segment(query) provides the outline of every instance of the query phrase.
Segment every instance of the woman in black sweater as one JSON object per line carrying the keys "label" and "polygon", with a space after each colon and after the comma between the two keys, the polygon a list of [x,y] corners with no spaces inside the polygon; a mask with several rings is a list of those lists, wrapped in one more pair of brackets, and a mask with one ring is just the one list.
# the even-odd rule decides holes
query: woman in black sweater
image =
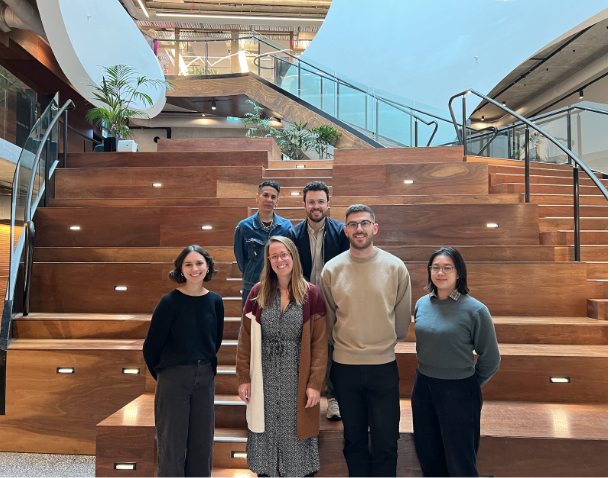
{"label": "woman in black sweater", "polygon": [[184,249],[174,262],[175,269],[170,272],[170,279],[179,284],[177,288],[164,296],[155,308],[143,350],[145,361],[152,375],[157,381],[155,396],[155,422],[158,446],[158,476],[211,476],[214,427],[214,399],[215,391],[214,378],[217,366],[217,353],[221,345],[224,322],[224,309],[222,299],[217,293],[207,290],[203,283],[209,281],[216,273],[212,257],[201,246],[193,245]]}

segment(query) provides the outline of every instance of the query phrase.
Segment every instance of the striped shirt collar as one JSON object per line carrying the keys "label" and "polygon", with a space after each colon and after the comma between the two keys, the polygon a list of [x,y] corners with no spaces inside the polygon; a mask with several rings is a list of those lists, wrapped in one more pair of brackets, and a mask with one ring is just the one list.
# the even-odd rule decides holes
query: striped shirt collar
{"label": "striped shirt collar", "polygon": [[[461,294],[456,288],[449,296],[452,300],[456,301],[460,298]],[[438,298],[437,294],[433,291],[428,295],[431,297],[436,297]]]}

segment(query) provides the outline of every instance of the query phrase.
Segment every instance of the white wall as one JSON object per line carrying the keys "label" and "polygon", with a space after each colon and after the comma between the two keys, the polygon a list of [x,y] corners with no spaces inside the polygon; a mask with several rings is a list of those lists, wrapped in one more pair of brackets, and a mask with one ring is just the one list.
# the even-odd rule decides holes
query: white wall
{"label": "white wall", "polygon": [[[450,96],[470,88],[487,93],[503,78],[526,59],[562,34],[608,7],[606,0],[452,0],[334,0],[324,23],[303,57],[336,71],[366,85],[445,110]],[[479,100],[470,94],[468,108],[473,109]]]}

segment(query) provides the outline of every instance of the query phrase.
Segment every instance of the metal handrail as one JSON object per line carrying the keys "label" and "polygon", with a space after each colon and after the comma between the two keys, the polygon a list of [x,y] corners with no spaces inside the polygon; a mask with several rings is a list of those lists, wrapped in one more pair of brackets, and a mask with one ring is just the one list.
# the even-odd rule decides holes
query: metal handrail
{"label": "metal handrail", "polygon": [[[529,136],[529,128],[536,130],[559,148],[574,161],[575,165],[573,169],[574,199],[574,232],[575,254],[575,261],[580,261],[580,222],[579,199],[579,166],[583,170],[600,190],[608,201],[608,192],[604,186],[590,169],[573,153],[555,138],[529,120],[485,95],[473,89],[468,89],[451,97],[448,104],[450,112],[457,135],[466,150],[466,139],[464,133],[466,124],[465,101],[465,96],[471,93],[487,101],[526,124],[526,131]],[[461,135],[453,110],[452,104],[455,98],[462,96],[463,107],[463,122]],[[529,148],[526,148],[525,166],[526,170],[525,178],[526,200],[529,204]]]}
{"label": "metal handrail", "polygon": [[[76,108],[73,100],[68,100],[58,111],[49,124],[40,142],[31,170],[32,172],[26,196],[26,204],[24,214],[24,223],[25,237],[24,246],[25,250],[24,271],[24,293],[23,316],[29,315],[29,303],[33,262],[33,252],[35,237],[35,227],[32,218],[32,203],[34,186],[36,174],[43,150],[54,126],[58,123],[60,116],[69,110]],[[44,183],[45,181],[45,196],[48,197],[49,193],[48,183],[50,168],[48,157],[45,164]],[[64,150],[67,151],[67,145],[64,143]]]}

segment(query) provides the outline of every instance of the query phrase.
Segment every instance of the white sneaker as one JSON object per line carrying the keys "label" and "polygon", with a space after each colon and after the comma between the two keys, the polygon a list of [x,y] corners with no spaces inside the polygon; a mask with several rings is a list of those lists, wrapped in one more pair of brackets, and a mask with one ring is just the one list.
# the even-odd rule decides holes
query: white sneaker
{"label": "white sneaker", "polygon": [[328,398],[328,403],[326,415],[326,418],[333,421],[337,421],[341,420],[341,416],[337,400],[334,398],[330,398],[329,400]]}

